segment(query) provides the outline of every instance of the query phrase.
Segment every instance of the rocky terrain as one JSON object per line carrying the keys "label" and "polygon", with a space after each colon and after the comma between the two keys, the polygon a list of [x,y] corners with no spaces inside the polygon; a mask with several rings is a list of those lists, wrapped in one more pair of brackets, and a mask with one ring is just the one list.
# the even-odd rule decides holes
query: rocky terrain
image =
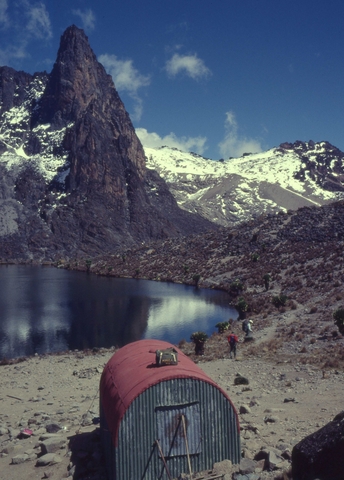
{"label": "rocky terrain", "polygon": [[[129,276],[196,284],[200,287],[225,289],[234,305],[242,296],[248,304],[247,316],[253,320],[254,341],[246,342],[239,322],[231,322],[240,339],[236,361],[229,358],[226,333],[214,333],[206,342],[204,356],[195,356],[193,344],[182,338],[178,346],[187,354],[230,395],[240,415],[243,460],[239,466],[232,466],[225,462],[215,466],[213,472],[223,472],[225,480],[232,479],[235,472],[245,478],[266,480],[290,478],[292,447],[307,435],[326,425],[342,410],[344,363],[344,340],[334,323],[333,312],[343,305],[343,268],[344,202],[319,207],[306,207],[294,212],[266,215],[233,229],[224,228],[218,231],[186,237],[181,241],[169,239],[123,250],[108,256],[94,257],[87,262],[78,260],[61,261],[56,265],[62,268],[74,268],[102,275]],[[105,478],[99,441],[98,416],[98,389],[101,371],[114,351],[96,350],[92,352],[68,352],[60,355],[38,356],[16,363],[1,366],[0,465],[0,479],[8,480],[32,478],[73,478],[101,480]],[[249,384],[235,385],[238,373],[247,378]],[[28,428],[34,433],[27,438],[20,437],[20,430]],[[271,277],[267,289],[263,277],[267,272]]]}
{"label": "rocky terrain", "polygon": [[[225,463],[214,466],[213,472],[222,472],[226,480],[236,478],[269,479],[286,480],[291,477],[291,453],[294,445],[329,422],[342,410],[344,359],[344,340],[334,323],[333,312],[343,306],[343,268],[344,202],[339,202],[321,207],[305,207],[293,212],[265,215],[235,228],[186,237],[181,241],[170,239],[120,251],[110,256],[93,257],[89,262],[74,260],[58,262],[57,267],[79,269],[101,275],[148,278],[153,280],[182,282],[203,287],[225,289],[234,306],[241,296],[248,304],[246,315],[253,320],[254,341],[246,342],[239,322],[230,322],[240,339],[236,361],[229,358],[226,333],[214,333],[206,343],[204,356],[195,356],[193,344],[182,338],[178,346],[188,355],[231,396],[240,416],[243,459],[239,467]],[[98,387],[101,370],[113,351],[100,350],[93,352],[71,352],[58,356],[35,357],[18,364],[2,366],[1,389],[5,414],[1,418],[2,429],[0,466],[8,479],[24,479],[29,468],[33,478],[64,478],[69,475],[82,479],[104,479],[98,429],[93,423],[98,417]],[[20,429],[30,426],[34,434],[28,439],[16,439]],[[246,377],[249,384],[235,385],[238,374]],[[47,429],[59,430],[48,443]],[[44,465],[46,449],[54,449]],[[268,287],[262,278],[268,273],[270,278]]]}
{"label": "rocky terrain", "polygon": [[[182,342],[180,348],[194,359],[202,369],[228,393],[238,411],[241,426],[242,460],[240,466],[232,466],[227,461],[214,466],[213,473],[222,472],[225,480],[231,480],[235,472],[252,475],[250,479],[261,480],[290,478],[291,454],[293,446],[303,438],[328,423],[342,408],[344,372],[340,369],[328,368],[324,371],[306,361],[296,342],[291,340],[286,357],[282,351],[274,355],[270,346],[281,328],[288,329],[304,317],[303,308],[271,315],[269,326],[258,326],[254,333],[254,342],[246,343],[238,325],[235,330],[240,339],[236,361],[229,358],[226,334],[214,334],[206,344],[204,357],[195,357],[192,344]],[[98,392],[101,373],[105,364],[113,354],[112,350],[101,349],[91,352],[69,352],[59,355],[36,356],[17,363],[1,366],[0,463],[0,480],[19,480],[49,478],[57,479],[68,478],[105,480],[104,464],[99,439],[99,396]],[[238,374],[247,378],[248,384],[234,384]],[[32,436],[19,433],[25,429],[32,430]]]}

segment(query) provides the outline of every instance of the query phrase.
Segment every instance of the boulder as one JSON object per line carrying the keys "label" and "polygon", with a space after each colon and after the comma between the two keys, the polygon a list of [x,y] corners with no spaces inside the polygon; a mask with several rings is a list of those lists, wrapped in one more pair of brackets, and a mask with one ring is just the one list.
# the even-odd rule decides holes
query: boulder
{"label": "boulder", "polygon": [[18,454],[12,458],[12,464],[16,464],[15,465],[23,463],[29,459],[29,455],[25,454]]}
{"label": "boulder", "polygon": [[239,473],[245,475],[253,473],[255,473],[255,470],[257,466],[257,464],[255,460],[247,458],[242,458],[240,462],[240,464]]}
{"label": "boulder", "polygon": [[344,411],[339,414],[333,420],[317,431],[306,437],[293,447],[292,454],[292,470],[293,480],[315,480],[321,478],[321,480],[343,480],[344,476]]}
{"label": "boulder", "polygon": [[56,433],[63,429],[63,426],[60,425],[56,423],[48,423],[50,424],[46,424],[45,429],[46,427],[46,432],[51,434]]}
{"label": "boulder", "polygon": [[245,377],[239,374],[238,373],[234,379],[234,384],[237,385],[247,385],[249,384],[249,380]]}
{"label": "boulder", "polygon": [[49,453],[42,456],[37,459],[36,466],[43,466],[52,465],[58,463],[60,463],[62,460],[60,456],[56,454],[52,453]]}
{"label": "boulder", "polygon": [[213,473],[218,475],[221,474],[228,474],[232,473],[233,467],[232,463],[230,460],[226,459],[221,462],[218,462],[213,465]]}
{"label": "boulder", "polygon": [[50,438],[41,443],[41,448],[42,454],[52,453],[56,452],[62,448],[66,443],[65,439],[62,437],[53,437],[55,438]]}
{"label": "boulder", "polygon": [[246,414],[251,413],[251,410],[249,406],[244,404],[245,405],[241,405],[239,409],[240,414]]}

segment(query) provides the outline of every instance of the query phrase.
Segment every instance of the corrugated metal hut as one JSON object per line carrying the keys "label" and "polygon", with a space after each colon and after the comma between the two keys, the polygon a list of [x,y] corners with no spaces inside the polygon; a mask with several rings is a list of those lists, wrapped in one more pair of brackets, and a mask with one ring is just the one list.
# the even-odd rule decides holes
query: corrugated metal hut
{"label": "corrugated metal hut", "polygon": [[156,362],[156,350],[162,350],[173,347],[169,343],[157,340],[142,340],[127,345],[116,352],[105,366],[100,383],[100,424],[102,441],[106,458],[109,480],[150,480],[175,478],[181,473],[197,472],[212,468],[213,463],[228,459],[235,463],[240,463],[240,429],[237,413],[228,395],[189,358],[177,348],[178,364],[158,366]]}

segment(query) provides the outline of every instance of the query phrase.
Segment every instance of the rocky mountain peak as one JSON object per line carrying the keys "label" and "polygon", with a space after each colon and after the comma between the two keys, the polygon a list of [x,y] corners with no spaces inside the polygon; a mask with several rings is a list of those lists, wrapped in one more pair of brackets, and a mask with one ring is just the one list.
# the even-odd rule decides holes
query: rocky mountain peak
{"label": "rocky mountain peak", "polygon": [[0,182],[0,248],[3,258],[50,259],[58,257],[87,256],[148,240],[198,231],[211,227],[211,223],[180,209],[160,176],[146,170],[145,154],[128,115],[111,78],[97,59],[84,32],[72,25],[62,35],[56,61],[50,74],[44,73],[31,75],[4,67],[0,69]]}
{"label": "rocky mountain peak", "polygon": [[73,25],[67,29],[61,37],[57,58],[50,75],[48,83],[40,103],[40,113],[37,121],[44,123],[51,123],[54,128],[60,128],[75,120],[90,107],[94,101],[102,101],[107,90],[113,90],[112,94],[115,94],[111,77],[107,75],[104,68],[98,61],[89,43],[84,31]]}

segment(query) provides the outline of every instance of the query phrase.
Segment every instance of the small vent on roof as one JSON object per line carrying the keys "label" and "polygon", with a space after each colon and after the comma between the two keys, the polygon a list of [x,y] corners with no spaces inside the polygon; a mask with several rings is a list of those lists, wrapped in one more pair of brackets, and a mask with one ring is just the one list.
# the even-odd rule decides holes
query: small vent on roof
{"label": "small vent on roof", "polygon": [[177,365],[178,363],[178,352],[172,347],[162,350],[156,350],[156,365],[158,366],[173,365]]}

